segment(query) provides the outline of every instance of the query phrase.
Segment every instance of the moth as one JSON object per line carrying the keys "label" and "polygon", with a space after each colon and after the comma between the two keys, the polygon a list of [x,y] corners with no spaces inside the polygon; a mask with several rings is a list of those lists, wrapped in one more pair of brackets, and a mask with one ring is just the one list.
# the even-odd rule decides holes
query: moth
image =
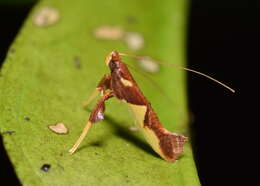
{"label": "moth", "polygon": [[[104,119],[105,107],[105,102],[109,99],[114,97],[120,100],[128,105],[131,109],[137,121],[138,127],[144,136],[146,140],[156,153],[158,153],[161,157],[167,161],[172,162],[178,159],[184,150],[184,145],[189,139],[183,135],[171,132],[164,128],[159,119],[157,115],[153,109],[150,103],[146,98],[139,87],[131,74],[128,69],[127,65],[121,61],[120,55],[131,56],[126,54],[120,53],[116,51],[112,51],[106,58],[105,62],[112,73],[104,75],[98,84],[96,88],[96,92],[91,96],[90,101],[99,94],[103,95],[98,101],[95,107],[92,111],[90,115],[89,119],[82,133],[79,138],[74,145],[69,151],[72,155],[74,153],[87,134],[90,128],[96,123]],[[199,74],[207,77],[208,76],[199,72],[181,67],[187,70],[192,71]],[[214,78],[208,77],[213,80],[216,81]]]}

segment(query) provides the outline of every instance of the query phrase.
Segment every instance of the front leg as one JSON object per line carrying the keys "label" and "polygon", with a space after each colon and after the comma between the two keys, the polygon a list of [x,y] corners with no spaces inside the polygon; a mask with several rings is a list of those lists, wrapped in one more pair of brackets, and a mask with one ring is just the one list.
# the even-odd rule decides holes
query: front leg
{"label": "front leg", "polygon": [[87,100],[83,102],[83,108],[84,108],[90,103],[101,93],[102,97],[103,95],[104,94],[106,90],[111,89],[110,86],[111,79],[111,75],[109,74],[104,75],[103,77],[98,84],[96,88],[92,94]]}
{"label": "front leg", "polygon": [[105,93],[99,100],[95,108],[94,109],[91,113],[88,121],[82,133],[79,138],[74,145],[69,151],[72,154],[76,151],[80,144],[83,140],[87,134],[89,130],[92,126],[93,124],[104,119],[105,105],[105,101],[114,96],[112,91],[109,92]]}

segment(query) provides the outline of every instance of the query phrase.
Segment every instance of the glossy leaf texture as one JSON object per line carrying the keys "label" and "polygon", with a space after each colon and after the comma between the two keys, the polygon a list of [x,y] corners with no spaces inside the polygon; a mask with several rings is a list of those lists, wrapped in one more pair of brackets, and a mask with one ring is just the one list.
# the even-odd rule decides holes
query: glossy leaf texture
{"label": "glossy leaf texture", "polygon": [[[70,155],[68,151],[79,136],[95,103],[90,104],[90,109],[84,110],[81,103],[92,93],[101,77],[109,71],[104,62],[105,56],[113,50],[126,53],[149,56],[164,61],[181,65],[185,65],[185,40],[187,16],[187,1],[179,0],[167,0],[163,1],[151,0],[127,0],[123,1],[115,0],[102,1],[90,0],[65,1],[57,0],[43,0],[36,5],[28,17],[10,49],[1,71],[0,82],[0,128],[6,149],[17,174],[23,185],[114,185],[145,185],[149,186],[158,185],[192,186],[200,185],[194,161],[190,142],[185,145],[185,151],[182,157],[174,163],[168,163],[155,154],[138,131],[132,130],[135,121],[125,105],[114,99],[109,100],[106,104],[105,120],[94,125],[90,132],[74,155]],[[171,131],[189,135],[186,93],[185,72],[170,67],[160,66],[159,71],[150,75],[153,80],[159,84],[164,94],[143,77],[133,70],[133,75],[147,98],[151,103],[165,127]],[[59,13],[59,20],[55,24],[44,27],[40,27],[34,24],[33,20],[38,11],[45,6],[55,8]],[[116,27],[123,30],[123,35],[121,39],[103,39],[96,36],[95,30],[105,25]],[[128,46],[125,36],[130,33],[135,33],[144,40],[142,46],[137,49]],[[69,130],[68,134],[56,134],[47,127],[60,122],[64,123]],[[125,57],[123,59],[136,69],[140,67],[135,64],[136,60]],[[45,164],[50,165],[48,171],[44,171],[40,168]],[[11,134],[4,133],[7,131],[15,131]]]}

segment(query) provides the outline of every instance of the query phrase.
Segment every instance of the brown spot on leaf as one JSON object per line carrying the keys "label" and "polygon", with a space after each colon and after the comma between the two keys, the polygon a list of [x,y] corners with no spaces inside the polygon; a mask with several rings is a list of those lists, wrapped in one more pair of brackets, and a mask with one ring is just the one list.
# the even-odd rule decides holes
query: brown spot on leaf
{"label": "brown spot on leaf", "polygon": [[138,22],[136,17],[132,16],[130,16],[126,17],[126,19],[127,23],[132,24],[134,24]]}
{"label": "brown spot on leaf", "polygon": [[49,170],[51,166],[50,164],[43,164],[41,168],[41,170],[45,172],[49,171]]}
{"label": "brown spot on leaf", "polygon": [[25,117],[24,120],[29,121],[30,121],[30,118],[29,117]]}
{"label": "brown spot on leaf", "polygon": [[12,48],[8,51],[11,53],[15,53],[17,51],[13,48]]}
{"label": "brown spot on leaf", "polygon": [[9,130],[7,131],[1,132],[0,134],[3,135],[7,135],[5,134],[11,135],[16,132],[14,131]]}
{"label": "brown spot on leaf", "polygon": [[79,69],[81,68],[81,61],[79,56],[75,56],[74,59],[74,63],[76,68]]}

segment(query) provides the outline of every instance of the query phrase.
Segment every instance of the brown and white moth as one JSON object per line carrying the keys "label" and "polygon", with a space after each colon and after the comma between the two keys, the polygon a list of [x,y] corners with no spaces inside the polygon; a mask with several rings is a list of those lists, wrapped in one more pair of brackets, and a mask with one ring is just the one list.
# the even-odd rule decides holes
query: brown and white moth
{"label": "brown and white moth", "polygon": [[96,89],[96,92],[91,96],[90,101],[101,92],[102,97],[99,99],[97,104],[91,113],[88,121],[81,135],[77,141],[74,145],[69,151],[71,154],[74,153],[86,135],[93,124],[99,121],[104,119],[105,105],[105,101],[113,97],[115,97],[120,100],[126,103],[130,107],[134,114],[138,124],[139,128],[142,132],[147,141],[154,150],[156,152],[165,160],[171,162],[175,161],[182,153],[184,149],[184,145],[187,141],[188,138],[180,134],[174,133],[167,130],[161,124],[157,115],[154,111],[151,105],[147,100],[138,86],[136,82],[129,71],[126,65],[121,61],[119,52],[113,51],[106,57],[106,64],[110,69],[111,73],[104,76],[99,83]]}

